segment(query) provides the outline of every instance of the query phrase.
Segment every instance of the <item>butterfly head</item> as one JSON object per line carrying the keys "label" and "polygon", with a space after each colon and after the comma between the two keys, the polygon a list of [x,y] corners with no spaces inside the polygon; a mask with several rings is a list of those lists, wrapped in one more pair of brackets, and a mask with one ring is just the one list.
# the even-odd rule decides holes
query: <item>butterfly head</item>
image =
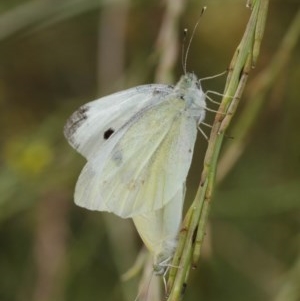
{"label": "butterfly head", "polygon": [[179,81],[176,85],[175,89],[182,90],[186,90],[184,91],[191,89],[191,90],[194,89],[202,91],[200,83],[197,77],[194,73],[187,73],[183,75],[182,75]]}

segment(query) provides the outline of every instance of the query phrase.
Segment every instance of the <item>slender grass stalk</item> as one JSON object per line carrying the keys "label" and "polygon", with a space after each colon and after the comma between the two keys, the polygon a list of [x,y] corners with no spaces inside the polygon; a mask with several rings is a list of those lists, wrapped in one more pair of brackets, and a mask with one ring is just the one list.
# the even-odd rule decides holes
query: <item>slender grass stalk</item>
{"label": "slender grass stalk", "polygon": [[168,281],[169,301],[176,301],[181,299],[187,283],[189,273],[191,268],[195,268],[199,259],[211,202],[215,181],[216,168],[219,155],[225,132],[231,122],[234,115],[246,83],[251,68],[255,65],[259,52],[267,14],[268,6],[268,0],[257,0],[255,1],[248,1],[248,5],[252,8],[252,12],[249,21],[242,39],[236,50],[230,65],[223,98],[220,106],[219,111],[216,115],[211,133],[207,150],[204,161],[204,165],[198,190],[194,200],[186,215],[181,233],[180,234],[178,247],[175,253]]}

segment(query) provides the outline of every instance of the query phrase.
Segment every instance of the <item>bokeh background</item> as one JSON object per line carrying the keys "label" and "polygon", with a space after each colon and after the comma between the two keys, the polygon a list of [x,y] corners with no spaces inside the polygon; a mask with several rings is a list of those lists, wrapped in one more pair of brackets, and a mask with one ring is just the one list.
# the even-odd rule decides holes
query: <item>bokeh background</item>
{"label": "bokeh background", "polygon": [[[119,277],[135,263],[142,244],[130,220],[124,220],[107,213],[91,212],[75,206],[72,199],[76,180],[85,160],[68,145],[62,134],[63,126],[70,114],[82,104],[110,93],[133,86],[157,81],[160,56],[158,38],[165,15],[166,3],[162,1],[38,0],[1,0],[0,5],[0,118],[1,125],[0,147],[0,301],[135,300],[139,276],[123,284]],[[206,238],[205,247],[197,270],[192,271],[184,300],[232,300],[261,300],[292,301],[300,300],[300,109],[300,44],[295,43],[288,52],[278,73],[273,75],[261,96],[259,76],[278,60],[275,56],[298,11],[298,27],[294,39],[299,35],[299,0],[280,1],[270,2],[268,19],[260,56],[256,68],[250,75],[249,82],[236,117],[236,125],[243,126],[238,117],[248,105],[258,99],[260,103],[253,124],[244,134],[238,153],[231,156],[232,164],[228,167],[220,166],[219,183],[215,192]],[[190,49],[187,69],[196,73],[200,78],[219,73],[226,69],[245,29],[250,13],[245,1],[231,0],[191,1],[184,2],[179,21],[176,25],[178,53],[172,72],[165,77],[165,83],[174,83],[182,73],[180,46],[182,28],[192,29],[199,17],[202,6],[207,5],[208,9],[201,20]],[[192,200],[200,178],[203,158],[207,143],[199,133],[192,167],[188,181],[187,204]],[[241,138],[239,128],[234,126],[229,130],[222,154]],[[223,91],[225,76],[203,83],[205,90]],[[207,122],[213,121],[213,115],[209,114]]]}

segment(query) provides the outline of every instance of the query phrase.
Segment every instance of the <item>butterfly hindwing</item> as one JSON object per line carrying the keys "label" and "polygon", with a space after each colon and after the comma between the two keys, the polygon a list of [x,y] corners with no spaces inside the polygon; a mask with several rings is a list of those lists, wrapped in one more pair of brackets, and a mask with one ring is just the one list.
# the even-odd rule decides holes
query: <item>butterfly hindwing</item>
{"label": "butterfly hindwing", "polygon": [[153,254],[156,259],[164,260],[171,256],[175,247],[182,217],[182,212],[185,190],[185,183],[177,191],[172,199],[167,205],[160,209],[146,213],[133,217],[133,221],[142,239],[147,247]]}

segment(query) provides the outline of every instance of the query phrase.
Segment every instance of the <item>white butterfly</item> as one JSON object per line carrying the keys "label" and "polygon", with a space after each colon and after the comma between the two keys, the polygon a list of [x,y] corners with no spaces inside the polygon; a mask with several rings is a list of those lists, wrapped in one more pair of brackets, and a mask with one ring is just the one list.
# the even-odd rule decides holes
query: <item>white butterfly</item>
{"label": "white butterfly", "polygon": [[175,86],[156,84],[139,86],[110,95],[84,105],[77,110],[69,119],[64,129],[65,136],[71,145],[86,158],[87,162],[81,173],[76,186],[74,199],[77,205],[93,210],[113,212],[123,218],[133,218],[134,223],[142,239],[154,257],[154,269],[157,274],[161,274],[165,271],[166,263],[172,257],[181,221],[186,179],[191,163],[198,125],[204,120],[206,107],[205,96],[201,88],[200,82],[194,74],[188,73],[183,75]]}

